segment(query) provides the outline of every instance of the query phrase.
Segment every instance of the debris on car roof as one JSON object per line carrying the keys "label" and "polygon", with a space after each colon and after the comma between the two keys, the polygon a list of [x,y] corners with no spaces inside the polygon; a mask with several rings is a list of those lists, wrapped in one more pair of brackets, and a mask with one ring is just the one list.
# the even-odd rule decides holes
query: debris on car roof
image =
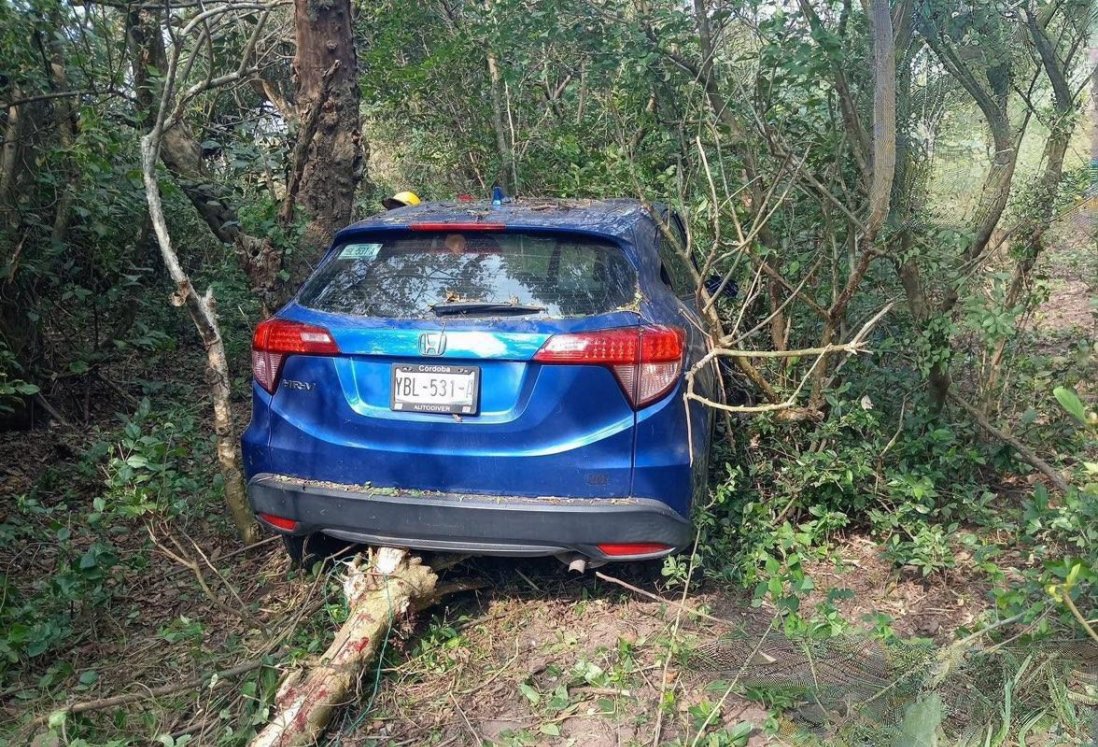
{"label": "debris on car roof", "polygon": [[491,222],[518,228],[574,228],[612,236],[622,236],[647,213],[641,200],[623,198],[609,199],[529,197],[511,199],[494,206],[490,200],[424,202],[419,205],[396,209],[375,215],[350,225],[338,233],[345,235],[375,228],[398,228],[414,223],[445,223],[484,219],[491,215]]}

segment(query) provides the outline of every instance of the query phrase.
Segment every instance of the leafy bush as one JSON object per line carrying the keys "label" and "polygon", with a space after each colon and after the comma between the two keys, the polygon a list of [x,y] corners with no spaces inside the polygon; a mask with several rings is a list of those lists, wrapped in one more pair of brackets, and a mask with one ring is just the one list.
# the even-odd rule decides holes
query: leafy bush
{"label": "leafy bush", "polygon": [[[182,467],[196,451],[201,455],[206,446],[198,436],[195,423],[181,412],[174,418],[154,409],[146,399],[132,416],[124,417],[119,432],[87,449],[78,466],[60,481],[52,469],[41,477],[32,493],[18,498],[12,511],[0,525],[0,542],[9,547],[32,543],[42,546],[50,564],[47,572],[13,578],[0,576],[0,683],[11,672],[43,659],[43,655],[72,645],[95,626],[95,619],[128,593],[122,581],[125,571],[139,571],[147,566],[150,548],[138,521],[169,518],[182,528],[192,516],[202,516],[211,498]],[[94,491],[90,501],[85,494]]]}
{"label": "leafy bush", "polygon": [[36,385],[27,382],[18,377],[22,372],[22,368],[14,355],[4,340],[0,336],[0,415],[12,413],[16,407],[22,406],[24,398],[38,393],[39,389]]}

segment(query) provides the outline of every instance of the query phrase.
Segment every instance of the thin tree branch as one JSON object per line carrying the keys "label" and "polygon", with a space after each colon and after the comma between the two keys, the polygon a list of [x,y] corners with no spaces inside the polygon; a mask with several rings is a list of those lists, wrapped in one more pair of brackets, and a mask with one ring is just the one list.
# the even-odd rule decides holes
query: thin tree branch
{"label": "thin tree branch", "polygon": [[959,406],[983,429],[1008,445],[1024,460],[1046,476],[1061,493],[1067,493],[1070,489],[1070,485],[1058,471],[1042,459],[1032,450],[1016,438],[1006,433],[995,426],[975,407],[954,392],[949,392],[949,398]]}
{"label": "thin tree branch", "polygon": [[44,724],[55,714],[75,714],[112,708],[148,699],[200,688],[214,689],[228,683],[231,679],[266,666],[263,660],[251,660],[229,668],[189,679],[175,682],[153,688],[145,688],[139,691],[90,701],[79,702],[63,707],[37,719],[37,723]]}

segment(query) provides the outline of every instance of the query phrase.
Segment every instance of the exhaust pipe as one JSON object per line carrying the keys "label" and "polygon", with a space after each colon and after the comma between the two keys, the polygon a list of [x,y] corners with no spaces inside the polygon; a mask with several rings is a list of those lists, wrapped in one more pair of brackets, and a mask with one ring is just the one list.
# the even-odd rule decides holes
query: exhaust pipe
{"label": "exhaust pipe", "polygon": [[554,556],[563,563],[568,566],[568,571],[582,574],[586,572],[588,565],[588,559],[584,556],[578,553],[561,553]]}

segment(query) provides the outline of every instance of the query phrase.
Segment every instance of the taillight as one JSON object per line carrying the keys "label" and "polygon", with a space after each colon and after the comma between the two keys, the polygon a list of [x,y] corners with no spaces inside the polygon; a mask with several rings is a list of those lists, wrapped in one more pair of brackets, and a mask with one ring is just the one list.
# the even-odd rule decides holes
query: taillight
{"label": "taillight", "polygon": [[498,232],[506,230],[506,225],[495,223],[463,222],[429,222],[425,223],[413,223],[408,226],[409,230],[415,232],[453,232],[462,231]]}
{"label": "taillight", "polygon": [[625,557],[632,556],[653,555],[659,553],[665,553],[673,549],[671,546],[658,543],[604,543],[597,546],[605,555],[613,557]]}
{"label": "taillight", "polygon": [[685,332],[677,327],[634,327],[586,333],[558,334],[549,338],[535,356],[534,360],[542,363],[603,365],[611,368],[635,410],[660,398],[674,386],[682,370]]}
{"label": "taillight", "polygon": [[297,521],[289,518],[263,513],[258,513],[257,516],[265,522],[276,528],[287,531],[294,531],[297,527]]}
{"label": "taillight", "polygon": [[334,355],[339,353],[339,348],[328,331],[322,327],[279,319],[268,319],[257,326],[252,342],[252,365],[254,378],[259,385],[272,394],[277,387],[283,363],[287,355]]}

